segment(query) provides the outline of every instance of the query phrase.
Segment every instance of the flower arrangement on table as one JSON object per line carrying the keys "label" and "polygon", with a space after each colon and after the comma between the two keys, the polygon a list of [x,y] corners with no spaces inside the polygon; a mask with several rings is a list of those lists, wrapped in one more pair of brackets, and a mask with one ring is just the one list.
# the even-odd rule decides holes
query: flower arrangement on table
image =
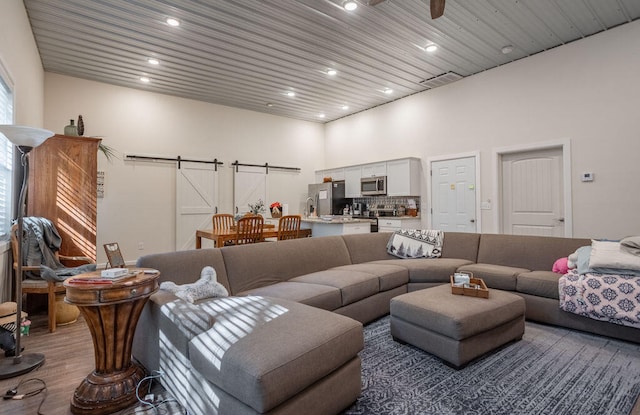
{"label": "flower arrangement on table", "polygon": [[270,209],[272,218],[280,218],[282,215],[282,206],[279,201],[278,203],[277,201],[270,205]]}
{"label": "flower arrangement on table", "polygon": [[248,206],[250,210],[250,212],[256,215],[261,213],[265,211],[265,207],[264,203],[262,199],[258,199],[258,201],[254,204],[248,204]]}

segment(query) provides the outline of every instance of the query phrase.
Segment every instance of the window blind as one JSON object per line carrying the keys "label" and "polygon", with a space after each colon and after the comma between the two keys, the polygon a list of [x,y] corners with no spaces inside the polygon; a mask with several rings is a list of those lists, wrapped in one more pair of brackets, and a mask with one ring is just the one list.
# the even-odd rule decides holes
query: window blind
{"label": "window blind", "polygon": [[[4,236],[8,235],[11,224],[12,188],[13,155],[13,144],[0,133],[0,236]],[[0,73],[0,124],[13,124],[13,93]]]}

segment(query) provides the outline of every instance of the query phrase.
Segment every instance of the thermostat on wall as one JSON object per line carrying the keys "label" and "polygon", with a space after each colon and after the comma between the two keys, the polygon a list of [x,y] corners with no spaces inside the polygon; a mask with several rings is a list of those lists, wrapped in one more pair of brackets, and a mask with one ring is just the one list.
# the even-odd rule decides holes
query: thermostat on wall
{"label": "thermostat on wall", "polygon": [[582,182],[592,182],[594,179],[594,174],[591,172],[585,172],[581,174],[581,178]]}

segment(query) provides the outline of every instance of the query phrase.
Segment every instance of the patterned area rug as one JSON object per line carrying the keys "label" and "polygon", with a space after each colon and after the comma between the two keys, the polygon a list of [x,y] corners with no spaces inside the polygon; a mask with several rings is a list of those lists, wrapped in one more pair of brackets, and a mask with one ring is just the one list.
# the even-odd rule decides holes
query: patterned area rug
{"label": "patterned area rug", "polygon": [[640,392],[640,345],[633,344],[561,328],[526,322],[525,335],[521,341],[512,343],[458,371],[445,365],[437,358],[414,347],[393,342],[389,332],[389,316],[365,326],[365,347],[361,355],[363,362],[363,390],[361,398],[342,415],[367,414],[455,414],[476,415],[497,414],[534,414],[629,415]]}

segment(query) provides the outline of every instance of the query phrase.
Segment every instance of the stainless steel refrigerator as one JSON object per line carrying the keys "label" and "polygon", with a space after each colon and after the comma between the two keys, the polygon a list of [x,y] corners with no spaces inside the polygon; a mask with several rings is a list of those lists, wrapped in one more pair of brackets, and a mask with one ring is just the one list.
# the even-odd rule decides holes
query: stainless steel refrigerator
{"label": "stainless steel refrigerator", "polygon": [[309,210],[309,213],[315,212],[318,217],[325,215],[341,215],[346,204],[350,202],[345,198],[345,185],[344,181],[335,181],[308,185],[308,192],[309,196],[308,203],[313,205],[313,211]]}

